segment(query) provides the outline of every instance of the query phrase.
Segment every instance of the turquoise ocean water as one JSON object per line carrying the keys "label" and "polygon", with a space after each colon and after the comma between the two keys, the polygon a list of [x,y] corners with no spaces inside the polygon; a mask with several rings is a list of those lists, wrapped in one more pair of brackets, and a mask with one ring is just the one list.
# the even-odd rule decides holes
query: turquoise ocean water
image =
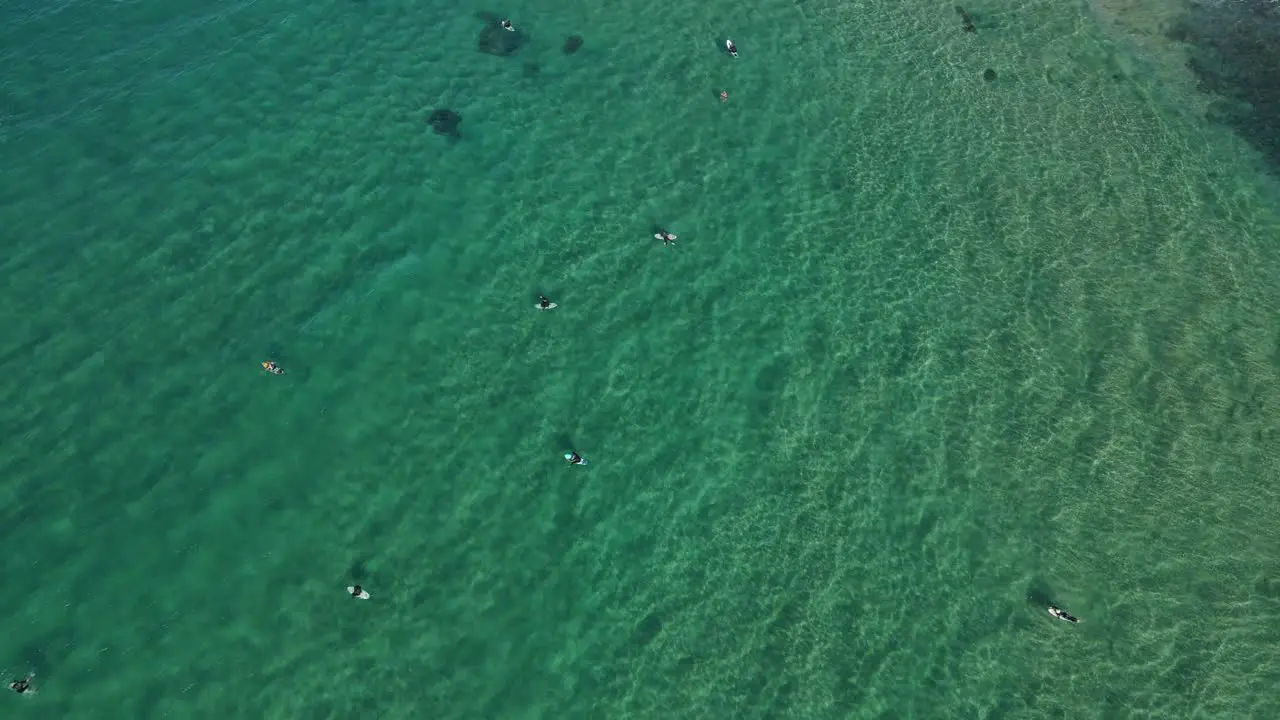
{"label": "turquoise ocean water", "polygon": [[[1195,89],[1088,5],[1044,0],[970,7],[979,31],[965,34],[951,4],[834,0],[526,2],[510,8],[434,1],[14,1],[0,7],[0,225],[4,239],[0,485],[6,591],[0,670],[36,673],[37,696],[3,696],[4,718],[1277,718],[1280,379],[1278,186],[1260,157],[1228,129],[1205,121]],[[510,57],[477,52],[485,12],[511,16],[524,43]],[[423,119],[438,107],[463,116],[457,140],[434,135]],[[1083,618],[1077,627],[1047,617],[1049,602]],[[680,235],[670,248],[651,238],[656,225]],[[343,595],[357,581],[373,595],[363,604]],[[591,464],[569,468],[560,455],[573,447]],[[560,303],[554,313],[533,310],[538,292]]]}

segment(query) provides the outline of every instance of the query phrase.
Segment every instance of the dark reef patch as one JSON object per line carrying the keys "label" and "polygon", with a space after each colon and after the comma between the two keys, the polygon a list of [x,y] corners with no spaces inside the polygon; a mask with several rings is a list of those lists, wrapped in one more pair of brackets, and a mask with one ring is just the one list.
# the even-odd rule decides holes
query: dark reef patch
{"label": "dark reef patch", "polygon": [[1187,65],[1198,77],[1201,90],[1224,98],[1211,112],[1210,119],[1230,126],[1265,157],[1273,172],[1280,175],[1280,10],[1266,0],[1244,0],[1228,4],[1197,5],[1167,33],[1170,38],[1191,45],[1191,57]]}
{"label": "dark reef patch", "polygon": [[579,50],[582,46],[584,42],[583,38],[579,35],[570,35],[565,41],[562,47],[562,52],[567,55],[572,54]]}
{"label": "dark reef patch", "polygon": [[991,82],[997,79],[997,72],[993,69],[989,68],[984,71],[983,75],[983,79],[988,82]]}
{"label": "dark reef patch", "polygon": [[453,137],[459,137],[458,126],[462,119],[460,115],[448,109],[436,109],[428,116],[427,121],[437,134]]}
{"label": "dark reef patch", "polygon": [[655,639],[662,631],[664,624],[661,617],[656,611],[648,615],[637,624],[633,632],[631,639],[632,644],[639,647],[645,647]]}

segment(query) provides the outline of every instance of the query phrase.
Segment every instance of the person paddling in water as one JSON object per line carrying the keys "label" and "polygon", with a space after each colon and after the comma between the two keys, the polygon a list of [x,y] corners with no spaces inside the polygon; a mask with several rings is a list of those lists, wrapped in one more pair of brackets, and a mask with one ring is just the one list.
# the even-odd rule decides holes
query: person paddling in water
{"label": "person paddling in water", "polygon": [[727,39],[726,42],[726,49],[733,57],[738,58],[738,52],[736,46],[732,41]]}
{"label": "person paddling in water", "polygon": [[274,361],[263,361],[261,364],[264,369],[273,374],[278,375],[284,374],[283,369],[278,366]]}
{"label": "person paddling in water", "polygon": [[505,19],[501,21],[501,27],[508,31],[514,32],[515,28],[509,20]]}
{"label": "person paddling in water", "polygon": [[1048,613],[1053,617],[1075,624],[1081,622],[1078,618],[1054,606],[1050,606],[1048,609]]}
{"label": "person paddling in water", "polygon": [[571,452],[565,453],[564,457],[571,465],[583,465],[587,464],[585,460],[579,454],[572,450]]}
{"label": "person paddling in water", "polygon": [[370,598],[370,596],[359,584],[354,586],[348,586],[347,591],[353,598],[366,600]]}
{"label": "person paddling in water", "polygon": [[31,676],[11,682],[9,686],[14,692],[21,694],[33,694],[36,692],[30,683]]}
{"label": "person paddling in water", "polygon": [[677,237],[675,234],[670,233],[664,229],[660,229],[655,235],[654,237],[663,241],[664,246],[673,244]]}

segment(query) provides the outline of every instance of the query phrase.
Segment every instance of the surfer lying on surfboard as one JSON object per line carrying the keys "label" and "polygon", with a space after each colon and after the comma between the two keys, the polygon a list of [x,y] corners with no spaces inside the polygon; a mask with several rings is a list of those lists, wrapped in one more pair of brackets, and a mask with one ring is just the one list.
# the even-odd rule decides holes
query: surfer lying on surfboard
{"label": "surfer lying on surfboard", "polygon": [[359,584],[354,586],[348,586],[347,591],[353,598],[366,600],[370,598],[370,596]]}
{"label": "surfer lying on surfboard", "polygon": [[1080,623],[1079,619],[1072,615],[1054,606],[1051,606],[1047,609],[1049,614],[1054,617],[1072,623]]}
{"label": "surfer lying on surfboard", "polygon": [[668,232],[664,229],[660,229],[654,236],[655,238],[663,241],[665,246],[673,243],[677,238],[677,236]]}
{"label": "surfer lying on surfboard", "polygon": [[574,451],[564,453],[564,457],[570,464],[577,465],[586,465],[587,461]]}
{"label": "surfer lying on surfboard", "polygon": [[265,361],[261,363],[263,368],[273,374],[280,375],[284,374],[283,369],[278,366],[274,361]]}
{"label": "surfer lying on surfboard", "polygon": [[737,49],[735,45],[732,41],[727,39],[726,42],[726,49],[732,56],[736,58],[738,57],[738,53]]}

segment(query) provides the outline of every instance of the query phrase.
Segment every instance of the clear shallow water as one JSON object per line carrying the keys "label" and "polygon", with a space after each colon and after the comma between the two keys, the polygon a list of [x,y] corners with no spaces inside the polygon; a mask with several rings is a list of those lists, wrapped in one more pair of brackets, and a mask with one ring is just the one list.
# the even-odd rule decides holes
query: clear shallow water
{"label": "clear shallow water", "polygon": [[[537,5],[509,11],[530,39],[513,58],[476,53],[480,6],[254,1],[200,7],[121,2],[5,8],[0,213],[6,232],[0,479],[11,594],[2,663],[12,674],[35,668],[42,692],[19,707],[37,717],[1151,717],[1275,716],[1276,482],[1275,187],[1244,143],[1186,111],[1190,100],[1144,76],[1144,60],[1106,38],[1083,9],[1034,2],[1002,10],[971,7],[981,30],[965,35],[950,8],[864,3]],[[463,115],[459,143],[433,135],[422,120],[436,106]],[[1048,601],[1084,618],[1076,628],[1048,620]],[[681,235],[670,249],[650,238],[656,223]],[[558,456],[571,445],[592,463],[571,469]],[[366,604],[342,596],[353,580],[374,594]],[[532,311],[537,291],[561,303],[552,314]],[[736,62],[717,51],[727,33],[744,53]],[[256,367],[270,357],[290,372],[274,378]],[[586,39],[577,55],[559,51],[571,32]]]}

